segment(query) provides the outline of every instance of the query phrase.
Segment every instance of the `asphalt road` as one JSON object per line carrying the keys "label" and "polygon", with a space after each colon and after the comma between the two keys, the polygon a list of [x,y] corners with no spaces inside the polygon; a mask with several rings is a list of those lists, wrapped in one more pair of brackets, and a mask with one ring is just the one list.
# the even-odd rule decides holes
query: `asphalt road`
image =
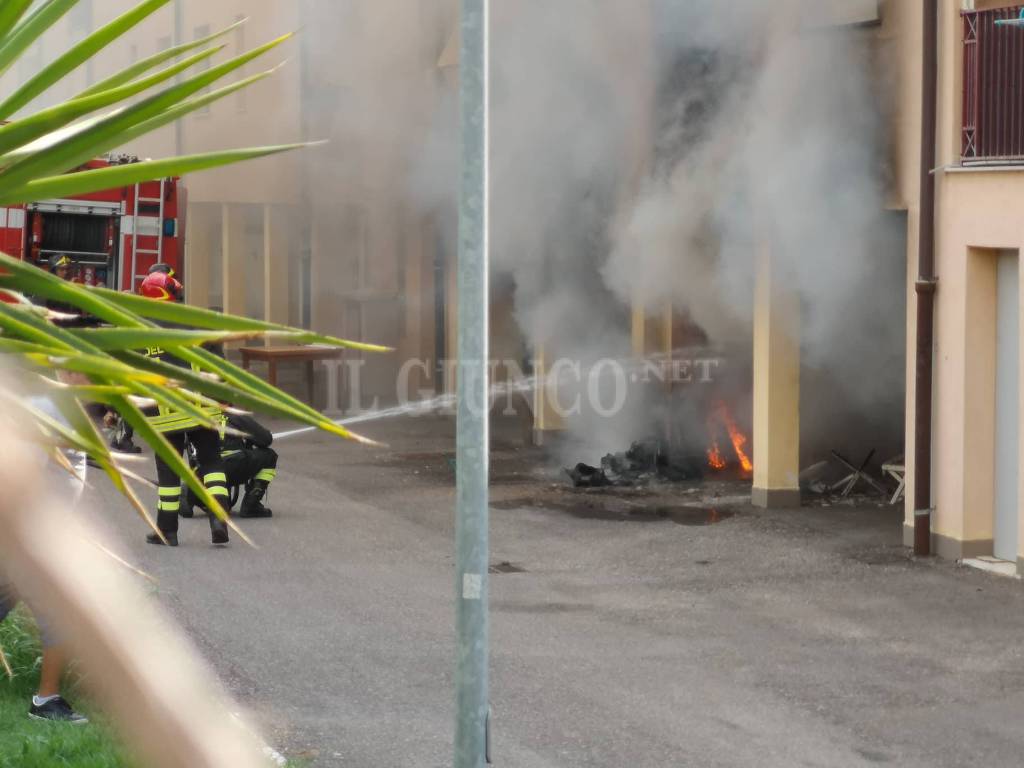
{"label": "asphalt road", "polygon": [[[844,508],[756,512],[729,498],[709,498],[729,487],[663,496],[603,497],[568,493],[559,478],[509,441],[495,444],[491,559],[523,570],[491,576],[494,751],[497,764],[518,768],[590,767],[601,768],[856,766],[1019,766],[1024,758],[1023,592],[1020,583],[938,562],[914,563],[899,545],[900,511]],[[273,520],[246,522],[259,550],[234,542],[225,551],[210,548],[205,521],[183,521],[182,545],[176,550],[146,546],[139,521],[101,480],[88,497],[97,518],[111,531],[118,551],[160,579],[159,595],[275,745],[288,755],[311,757],[315,766],[449,766],[453,728],[453,484],[450,423],[423,419],[368,428],[393,442],[390,450],[364,449],[315,435],[281,445],[281,473],[272,490]],[[700,506],[736,515],[704,526]]]}

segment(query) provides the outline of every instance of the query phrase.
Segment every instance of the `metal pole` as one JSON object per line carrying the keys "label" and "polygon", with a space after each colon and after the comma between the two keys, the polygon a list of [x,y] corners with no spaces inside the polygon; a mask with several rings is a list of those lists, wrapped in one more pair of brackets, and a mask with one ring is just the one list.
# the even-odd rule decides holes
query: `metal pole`
{"label": "metal pole", "polygon": [[455,768],[481,768],[487,760],[488,674],[488,608],[487,601],[488,555],[488,264],[488,0],[462,0],[460,73],[461,179],[459,200],[457,441],[456,588],[457,638]]}

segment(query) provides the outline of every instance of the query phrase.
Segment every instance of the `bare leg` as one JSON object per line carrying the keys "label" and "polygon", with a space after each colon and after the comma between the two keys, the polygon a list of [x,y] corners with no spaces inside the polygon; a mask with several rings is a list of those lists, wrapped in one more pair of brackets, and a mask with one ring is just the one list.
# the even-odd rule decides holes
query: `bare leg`
{"label": "bare leg", "polygon": [[52,646],[43,649],[39,688],[37,695],[41,698],[59,695],[61,677],[67,662],[67,654],[62,646]]}

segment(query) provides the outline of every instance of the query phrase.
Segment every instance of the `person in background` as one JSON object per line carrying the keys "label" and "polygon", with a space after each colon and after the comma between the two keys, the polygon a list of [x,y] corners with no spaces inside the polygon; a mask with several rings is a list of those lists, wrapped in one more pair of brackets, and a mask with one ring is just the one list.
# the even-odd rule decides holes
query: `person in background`
{"label": "person in background", "polygon": [[71,258],[67,254],[58,253],[51,256],[48,262],[50,272],[63,280],[68,280],[70,277],[70,269],[73,263]]}
{"label": "person in background", "polygon": [[[29,715],[32,719],[83,725],[88,723],[88,719],[74,710],[61,694],[60,685],[62,675],[67,665],[68,655],[64,648],[55,640],[45,620],[36,612],[35,616],[40,632],[42,651],[39,686],[30,706]],[[51,460],[47,460],[46,470],[50,487],[73,508],[80,499],[85,485],[87,469],[86,455],[78,451],[65,449],[64,453],[74,471],[73,475]],[[13,589],[4,579],[0,572],[0,623],[12,612],[18,601]],[[36,409],[63,423],[67,422],[49,398],[35,397],[30,401]],[[72,375],[61,375],[62,380],[70,381]]]}
{"label": "person in background", "polygon": [[[29,714],[32,719],[65,722],[78,725],[88,724],[88,719],[74,710],[61,694],[60,685],[62,675],[67,665],[68,657],[67,653],[53,638],[45,622],[36,613],[36,622],[39,627],[42,646],[42,657],[40,669],[40,680],[37,692],[32,698]],[[10,614],[17,602],[12,589],[0,580],[0,623]]]}

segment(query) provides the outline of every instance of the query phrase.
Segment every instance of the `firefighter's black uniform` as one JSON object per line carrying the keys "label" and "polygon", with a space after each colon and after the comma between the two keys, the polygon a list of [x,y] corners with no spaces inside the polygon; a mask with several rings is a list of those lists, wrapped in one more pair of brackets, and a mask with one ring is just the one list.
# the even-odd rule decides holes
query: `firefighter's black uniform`
{"label": "firefighter's black uniform", "polygon": [[246,485],[247,489],[239,510],[239,515],[244,518],[253,517],[272,517],[272,512],[261,504],[270,484],[276,476],[278,454],[271,447],[274,435],[250,416],[239,414],[227,414],[226,419],[227,426],[238,432],[244,433],[245,437],[226,432],[220,449],[229,485]]}
{"label": "firefighter's black uniform", "polygon": [[[217,431],[204,427],[191,415],[160,407],[145,414],[154,428],[161,432],[178,454],[183,454],[187,442],[195,449],[197,463],[197,475],[214,498],[220,502],[227,514],[229,492],[224,465],[220,452],[221,439]],[[176,546],[182,490],[181,481],[175,472],[157,454],[156,462],[159,490],[157,525],[170,545]],[[211,530],[213,544],[228,544],[228,529],[225,523],[212,514],[208,514]],[[146,349],[146,355],[173,365],[184,367],[186,363],[158,348]],[[203,411],[212,417],[218,416],[220,411],[211,407],[202,407]],[[156,544],[162,543],[156,534],[149,534],[147,541]]]}
{"label": "firefighter's black uniform", "polygon": [[[246,518],[266,518],[272,516],[272,511],[264,506],[262,502],[277,472],[278,454],[270,447],[273,440],[273,434],[250,416],[242,414],[226,414],[223,423],[235,433],[224,430],[221,445],[221,454],[229,488],[236,486],[244,486],[246,491],[239,510],[239,516]],[[181,513],[183,517],[192,517],[194,506],[201,506],[192,492],[185,488],[185,500]]]}

